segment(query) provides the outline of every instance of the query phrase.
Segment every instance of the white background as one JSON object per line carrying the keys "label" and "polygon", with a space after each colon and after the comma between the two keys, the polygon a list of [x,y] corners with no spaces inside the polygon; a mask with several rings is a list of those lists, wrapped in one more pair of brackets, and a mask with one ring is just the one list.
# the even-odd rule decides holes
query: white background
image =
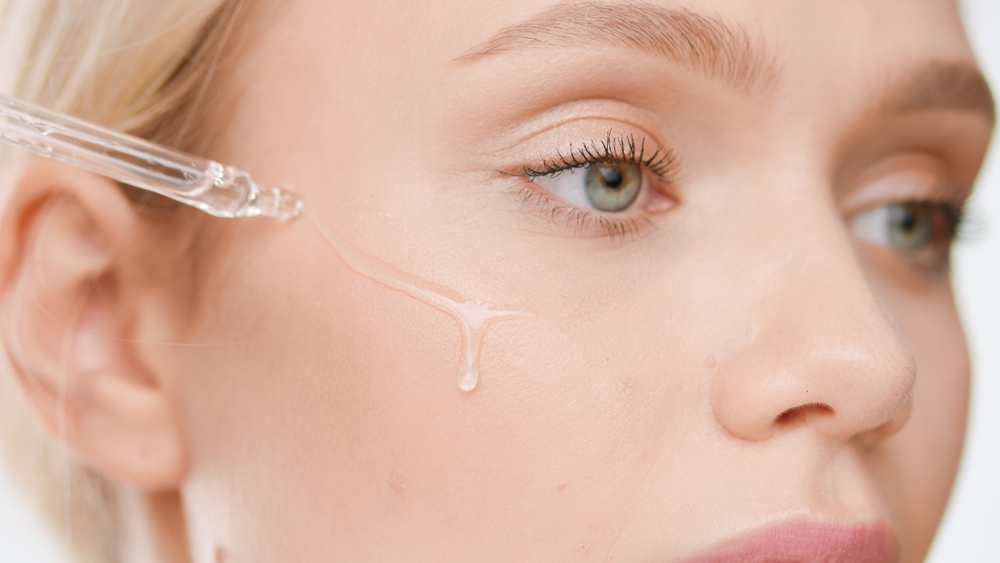
{"label": "white background", "polygon": [[[972,216],[981,220],[985,228],[980,234],[958,245],[955,258],[956,286],[972,349],[975,377],[968,442],[962,469],[951,505],[929,559],[930,563],[1000,563],[1000,139],[996,140],[971,205]],[[0,563],[64,563],[68,559],[58,540],[15,488],[0,474]],[[965,0],[964,11],[971,38],[997,94],[1000,99],[1000,0]]]}

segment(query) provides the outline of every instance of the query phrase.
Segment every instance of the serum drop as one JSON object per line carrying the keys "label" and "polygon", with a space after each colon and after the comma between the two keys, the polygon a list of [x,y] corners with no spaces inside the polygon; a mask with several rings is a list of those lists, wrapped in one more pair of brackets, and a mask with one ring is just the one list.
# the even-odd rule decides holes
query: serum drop
{"label": "serum drop", "polygon": [[454,319],[460,330],[463,357],[458,376],[458,384],[461,391],[470,392],[477,387],[479,379],[479,364],[485,335],[491,325],[510,320],[530,318],[530,314],[520,311],[494,310],[490,305],[463,298],[451,289],[401,270],[360,250],[351,243],[323,225],[308,212],[304,215],[348,268],[357,274],[389,288],[407,295],[447,314]]}

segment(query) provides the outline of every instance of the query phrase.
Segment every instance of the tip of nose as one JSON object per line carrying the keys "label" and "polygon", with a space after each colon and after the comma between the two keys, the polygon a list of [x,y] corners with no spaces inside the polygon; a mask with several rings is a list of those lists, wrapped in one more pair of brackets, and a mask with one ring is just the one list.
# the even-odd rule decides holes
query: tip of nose
{"label": "tip of nose", "polygon": [[728,434],[738,439],[753,441],[765,440],[777,433],[807,427],[833,440],[845,440],[880,429],[878,436],[892,435],[906,419],[897,412],[910,395],[916,378],[915,358],[901,347],[884,350],[858,346],[815,346],[795,355],[779,350],[772,354],[760,354],[761,350],[746,351],[734,361],[720,363],[712,375],[709,398],[716,420]]}

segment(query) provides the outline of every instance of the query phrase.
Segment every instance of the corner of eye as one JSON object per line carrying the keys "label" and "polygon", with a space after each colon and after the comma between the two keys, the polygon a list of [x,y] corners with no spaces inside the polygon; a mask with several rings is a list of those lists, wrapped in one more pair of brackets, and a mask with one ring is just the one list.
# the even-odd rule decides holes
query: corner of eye
{"label": "corner of eye", "polygon": [[661,214],[670,211],[679,206],[680,202],[677,198],[665,193],[659,192],[653,192],[649,200],[645,203],[644,208],[648,213]]}
{"label": "corner of eye", "polygon": [[520,178],[530,176],[530,172],[527,168],[523,167],[514,167],[505,169],[503,168],[498,168],[494,170],[496,177],[505,178]]}

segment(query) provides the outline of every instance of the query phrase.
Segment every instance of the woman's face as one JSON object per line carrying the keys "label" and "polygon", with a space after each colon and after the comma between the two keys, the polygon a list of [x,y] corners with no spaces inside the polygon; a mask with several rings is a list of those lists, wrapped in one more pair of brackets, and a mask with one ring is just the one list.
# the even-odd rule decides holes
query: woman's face
{"label": "woman's face", "polygon": [[[953,3],[947,0],[542,3],[517,0],[353,3],[297,0],[283,3],[245,54],[230,84],[240,94],[223,156],[267,184],[291,183],[303,196],[308,216],[285,225],[258,219],[212,226],[207,233],[221,241],[200,294],[198,320],[169,334],[144,336],[213,345],[162,348],[157,366],[172,382],[191,462],[183,492],[193,550],[198,560],[271,561],[678,561],[708,553],[796,561],[920,561],[946,504],[960,454],[968,390],[968,361],[948,277],[948,247],[956,216],[977,172],[993,122],[991,101],[977,72]],[[463,340],[464,321],[448,307],[468,301],[468,311],[511,311]],[[467,350],[483,332],[477,387],[463,391]]]}

